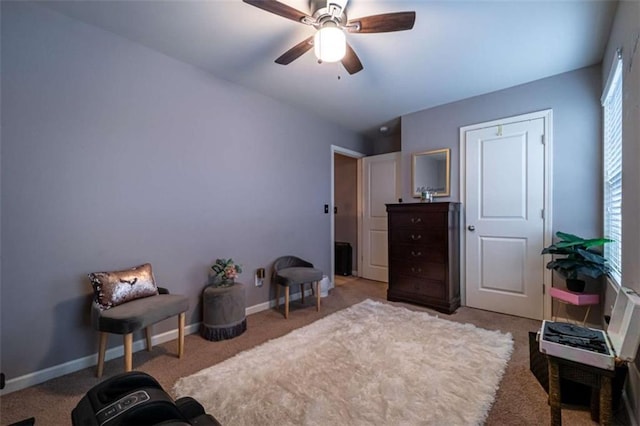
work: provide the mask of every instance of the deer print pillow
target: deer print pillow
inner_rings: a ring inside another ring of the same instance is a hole
[[[158,294],[150,263],[146,263],[126,270],[109,272],[97,272],[88,274],[94,290],[94,299],[103,310],[108,309],[129,301]]]

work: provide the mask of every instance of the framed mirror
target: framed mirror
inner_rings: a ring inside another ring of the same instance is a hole
[[[443,197],[450,196],[450,149],[447,148],[416,153],[412,155],[412,185],[413,197],[420,199],[422,188],[431,191],[434,197]]]

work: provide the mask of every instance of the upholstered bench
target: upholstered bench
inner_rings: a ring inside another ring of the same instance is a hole
[[[92,325],[100,333],[97,373],[97,377],[102,377],[108,337],[108,333],[124,335],[124,362],[125,372],[132,371],[132,356],[133,332],[145,328],[147,351],[152,350],[152,324],[178,315],[178,357],[181,358],[184,352],[184,338],[185,314],[189,307],[188,299],[184,296],[169,294],[168,290],[160,287],[156,287],[150,264],[145,264],[125,271],[103,272],[89,274],[96,294],[92,307]],[[131,294],[125,295],[128,290]]]

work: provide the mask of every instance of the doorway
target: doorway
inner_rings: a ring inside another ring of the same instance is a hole
[[[548,110],[460,128],[460,181],[464,215],[462,235],[462,276],[466,306],[540,320],[550,315],[550,297],[545,290],[551,286],[551,273],[545,269],[541,249],[551,243],[551,110]]]
[[[348,276],[358,276],[357,266],[359,227],[359,218],[361,210],[360,196],[361,192],[361,185],[359,177],[360,160],[365,154],[332,145],[331,150],[331,215],[330,223],[331,267],[331,283],[335,285],[337,278],[343,276],[343,270],[348,266],[347,270]],[[350,249],[348,265],[341,264],[340,275],[336,275],[336,242],[341,243],[339,250],[342,256],[346,244]]]

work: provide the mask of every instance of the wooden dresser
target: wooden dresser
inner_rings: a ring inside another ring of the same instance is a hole
[[[389,279],[387,300],[415,303],[449,314],[454,312],[460,305],[460,228],[460,203],[448,202],[434,202],[432,203],[415,203],[387,204],[388,222],[388,251]]]

